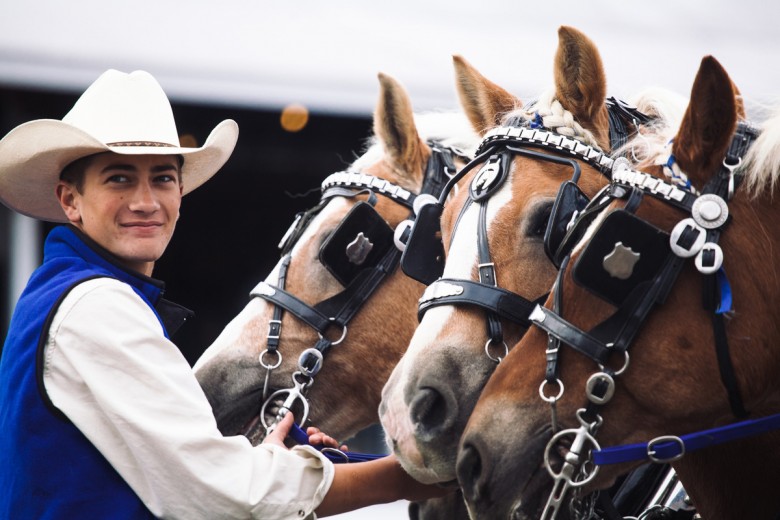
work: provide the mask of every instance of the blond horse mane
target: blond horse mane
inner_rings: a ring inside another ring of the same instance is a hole
[[[756,198],[767,192],[772,197],[780,175],[780,107],[778,107],[773,115],[761,124],[759,128],[761,132],[758,138],[751,147],[740,170],[744,177],[744,187],[751,198]]]
[[[508,112],[504,117],[503,121],[505,122],[512,118],[521,117],[527,121],[533,120],[537,114],[541,117],[544,126],[562,135],[580,140],[584,143],[599,149],[595,136],[588,130],[582,127],[575,119],[573,114],[564,108],[555,97],[554,91],[550,90],[540,95],[538,100],[524,107]]]
[[[671,141],[678,132],[686,102],[682,97],[670,91],[654,88],[643,92],[632,102],[636,107],[648,115],[659,114],[652,127],[633,138],[622,148],[616,151],[616,155],[627,155],[633,159],[639,169],[652,165],[664,164],[671,153]],[[772,115],[759,125],[760,135],[750,148],[739,170],[744,177],[742,188],[750,198],[756,198],[766,193],[772,196],[780,177],[780,107],[777,107]],[[664,173],[668,175],[668,170],[664,168]]]

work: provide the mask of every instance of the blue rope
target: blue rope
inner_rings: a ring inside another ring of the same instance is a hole
[[[338,450],[338,449],[320,446],[313,446],[318,450],[322,452],[328,459],[335,463],[345,463],[364,462],[379,459],[387,456],[383,454],[369,454]],[[295,422],[290,430],[289,437],[299,444],[304,445],[310,445],[309,441],[309,437],[305,431]]]
[[[766,417],[743,421],[712,429],[680,436],[677,440],[668,440],[660,442],[641,443],[612,447],[593,451],[593,462],[597,465],[613,464],[636,461],[658,460],[662,461],[673,460],[680,457],[685,453],[768,432],[773,430],[780,429],[780,413]],[[647,453],[651,448],[653,452],[653,459]]]

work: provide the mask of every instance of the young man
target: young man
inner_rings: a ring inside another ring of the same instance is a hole
[[[325,515],[404,498],[414,500],[443,493],[412,481],[392,456],[374,462],[334,466],[315,449],[303,445],[289,450],[282,443],[294,419],[289,414],[261,446],[252,447],[244,437],[221,437],[208,403],[182,354],[168,339],[189,312],[161,298],[164,284],[150,277],[156,260],[162,255],[174,231],[182,196],[200,186],[219,170],[231,154],[238,136],[237,124],[229,119],[216,126],[202,148],[180,148],[170,103],[157,82],[145,71],[126,74],[110,70],[93,83],[63,120],[37,120],[18,126],[0,141],[0,201],[28,216],[69,225],[56,227],[46,239],[43,265],[33,274],[14,311],[0,365],[0,518],[26,519],[117,518],[304,518],[316,510]],[[311,441],[334,445],[336,441],[313,429]]]

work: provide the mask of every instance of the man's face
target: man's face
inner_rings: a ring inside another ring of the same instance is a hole
[[[182,194],[182,187],[179,181],[179,161],[176,155],[123,155],[111,153],[104,153],[94,157],[85,172],[83,186],[80,194],[71,184],[61,182],[56,190],[70,222],[103,247],[118,257],[124,266],[147,275],[151,274],[154,262],[162,255],[172,236],[178,216]]]

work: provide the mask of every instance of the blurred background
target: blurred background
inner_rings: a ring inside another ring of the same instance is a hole
[[[19,2],[0,0],[0,136],[27,120],[63,117],[84,89],[106,69],[147,70],[157,78],[172,100],[181,136],[200,146],[215,125],[225,118],[236,119],[241,130],[237,148],[229,162],[207,186],[185,197],[178,229],[154,275],[168,283],[167,297],[196,311],[196,317],[174,339],[192,363],[247,302],[250,289],[267,274],[278,259],[276,245],[297,212],[316,203],[319,184],[328,174],[345,168],[362,151],[371,131],[371,117],[378,94],[377,71],[392,75],[407,87],[417,111],[458,109],[450,56],[460,53],[491,80],[524,99],[531,99],[552,86],[552,63],[560,24],[571,25],[585,32],[599,46],[607,75],[610,95],[626,99],[647,86],[662,86],[687,95],[702,56],[712,54],[721,62],[746,97],[750,117],[761,120],[780,92],[778,12],[776,4],[751,0],[737,2],[695,0],[522,2],[518,0],[493,0],[489,2],[402,0],[379,2],[348,0],[273,2],[261,0],[138,0],[128,3],[87,0]],[[0,337],[4,338],[13,305],[31,271],[40,263],[40,246],[50,226],[19,216],[0,205]],[[292,125],[283,125],[285,110],[293,112]]]

